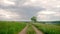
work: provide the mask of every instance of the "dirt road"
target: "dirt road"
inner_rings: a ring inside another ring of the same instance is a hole
[[[21,34],[26,34],[26,33],[28,26],[28,25],[20,32],[18,33]]]
[[[32,24],[32,28],[35,30],[36,34],[43,34],[43,32],[39,30],[34,26]],[[27,33],[28,25],[20,32],[18,33],[21,34],[27,34],[26,31]]]
[[[34,26],[32,24],[33,29],[35,30],[36,34],[43,34],[43,32],[39,30]]]

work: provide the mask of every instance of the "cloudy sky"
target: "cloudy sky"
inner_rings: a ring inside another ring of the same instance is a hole
[[[19,21],[30,20],[30,19],[32,16],[36,16],[37,18],[37,20],[46,21],[50,20],[48,21],[55,20],[60,20],[60,0],[0,0],[0,20],[13,20],[17,21],[15,20]]]

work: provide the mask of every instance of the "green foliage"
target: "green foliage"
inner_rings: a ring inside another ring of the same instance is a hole
[[[60,26],[53,25],[49,24],[41,24],[37,23],[39,24],[34,24],[38,29],[42,31],[46,34],[60,34]]]
[[[34,15],[31,19],[32,22],[37,22],[37,19]]]
[[[24,23],[16,22],[12,21],[0,21],[0,34],[18,34],[18,32],[19,32],[27,25]]]

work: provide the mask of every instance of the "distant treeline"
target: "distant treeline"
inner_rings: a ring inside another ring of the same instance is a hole
[[[60,21],[38,21],[38,23],[57,23],[58,24],[59,23],[60,25]]]

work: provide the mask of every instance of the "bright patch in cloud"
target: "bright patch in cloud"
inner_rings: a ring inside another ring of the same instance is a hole
[[[7,4],[9,4],[14,5],[15,3],[8,0],[4,0],[3,2]]]
[[[45,11],[38,12],[38,14],[55,14],[57,12],[53,11],[47,11],[49,10]]]
[[[36,2],[36,0],[29,0],[32,2]]]

